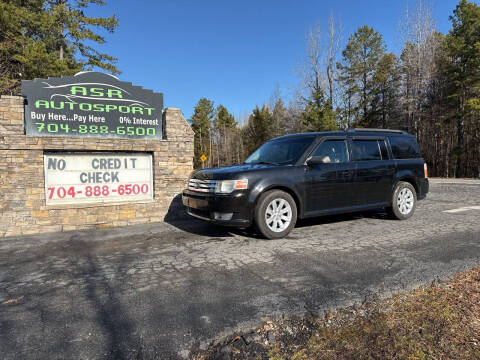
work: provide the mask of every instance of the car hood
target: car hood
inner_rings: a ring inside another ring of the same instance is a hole
[[[272,165],[266,164],[242,164],[238,165],[228,166],[223,167],[202,169],[201,170],[197,170],[192,173],[191,178],[199,179],[204,180],[212,180],[233,179],[237,178],[242,175],[248,172],[279,168],[283,168],[283,166]]]

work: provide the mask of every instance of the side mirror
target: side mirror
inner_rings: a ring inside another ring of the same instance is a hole
[[[331,162],[330,157],[326,156],[312,156],[306,160],[306,164],[309,165],[316,165],[325,163],[329,163]]]

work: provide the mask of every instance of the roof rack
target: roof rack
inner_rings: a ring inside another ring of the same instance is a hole
[[[400,130],[387,129],[373,128],[349,128],[348,127],[347,132],[384,132],[397,133],[404,134],[407,132]]]

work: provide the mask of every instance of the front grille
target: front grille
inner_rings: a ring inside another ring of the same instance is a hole
[[[216,181],[217,180],[206,180],[194,179],[190,179],[189,182],[188,189],[193,191],[202,192],[212,193],[215,191]]]

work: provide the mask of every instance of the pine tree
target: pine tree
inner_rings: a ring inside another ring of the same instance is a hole
[[[208,164],[212,165],[211,152],[211,148],[212,136],[211,132],[212,126],[212,121],[215,116],[214,102],[202,97],[198,102],[194,109],[194,112],[190,120],[190,123],[194,132],[194,167],[198,168],[202,166],[200,158],[202,155],[206,155],[208,160]]]
[[[450,19],[452,23],[452,28],[446,38],[446,47],[450,60],[446,68],[447,75],[450,85],[448,97],[454,109],[452,116],[456,119],[457,145],[455,150],[456,160],[455,177],[462,177],[465,171],[463,162],[466,155],[464,139],[466,127],[471,127],[472,122],[476,123],[475,131],[478,135],[478,122],[480,118],[478,112],[480,101],[480,6],[467,0],[460,0]],[[475,160],[474,171],[478,176],[480,165],[478,155]],[[478,137],[473,144],[478,149],[480,145]]]
[[[376,68],[373,82],[374,84],[374,98],[372,108],[372,112],[376,115],[372,126],[377,127],[386,128],[391,127],[393,128],[398,127],[398,90],[400,78],[400,73],[398,59],[393,53],[387,53],[380,58]]]
[[[233,142],[234,142],[236,136],[237,125],[233,115],[229,113],[226,107],[222,105],[219,105],[216,110],[216,115],[213,122],[213,131],[215,140],[216,158],[216,165],[218,166],[230,164],[234,162]]]
[[[118,20],[115,15],[108,17],[87,17],[84,12],[91,4],[104,6],[105,2],[102,0],[47,0],[45,10],[54,21],[56,25],[54,29],[54,34],[57,40],[60,61],[64,59],[64,52],[66,48],[71,48],[75,51],[79,52],[81,56],[79,61],[87,68],[98,67],[112,73],[120,73],[114,64],[117,60],[108,54],[102,53],[88,44],[92,43],[103,44],[105,41],[104,37],[95,32],[94,29],[100,29],[112,33],[118,25]]]
[[[18,94],[20,90],[20,80],[46,77],[51,76],[72,75],[81,70],[88,70],[98,67],[113,73],[120,73],[115,66],[116,59],[106,54],[101,53],[94,49],[92,43],[103,44],[105,40],[93,30],[98,29],[113,32],[117,24],[116,16],[95,18],[85,16],[84,11],[90,4],[105,5],[102,0],[50,0],[12,0],[0,3],[0,94]]]
[[[348,95],[346,101],[350,103],[351,108],[349,111],[353,112],[357,118],[355,120],[355,125],[369,127],[374,121],[374,114],[372,111],[372,104],[374,93],[374,76],[378,63],[385,51],[385,46],[383,42],[382,37],[378,32],[366,25],[364,25],[357,30],[349,39],[345,48],[342,53],[342,63],[337,64],[340,74],[339,79],[344,88],[344,92]]]
[[[214,125],[215,129],[221,130],[224,129],[232,128],[236,126],[236,123],[233,115],[229,113],[226,107],[220,104],[217,108],[216,111],[216,115],[214,121]]]
[[[287,132],[288,122],[289,121],[286,107],[285,107],[282,98],[278,97],[275,102],[272,113],[273,123],[273,135],[274,137],[283,135]]]
[[[254,109],[252,114],[250,116],[247,124],[243,130],[243,135],[245,150],[246,154],[250,154],[268,140],[273,137],[273,115],[270,110],[266,105],[262,105],[261,109],[258,106]]]
[[[310,98],[307,103],[303,113],[303,119],[304,129],[307,131],[325,131],[338,130],[338,126],[335,120],[335,112],[333,111],[329,100],[326,101],[322,90],[318,89],[316,92],[312,93]]]

